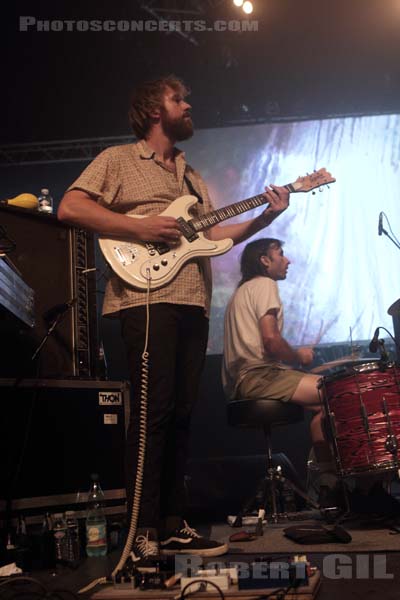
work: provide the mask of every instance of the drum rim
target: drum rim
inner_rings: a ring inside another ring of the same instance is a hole
[[[340,380],[352,376],[356,374],[365,373],[375,371],[379,369],[379,359],[370,358],[372,359],[366,359],[364,363],[353,365],[348,365],[342,368],[336,372],[328,375],[322,376],[321,380],[318,383],[318,389],[322,389],[325,383],[329,383],[333,381]],[[387,368],[393,368],[395,365],[395,363],[388,363]]]
[[[339,457],[338,472],[344,477],[361,477],[366,475],[370,475],[382,473],[392,471],[397,471],[399,467],[399,462],[393,461],[386,461],[378,463],[371,463],[366,467],[362,466],[354,467],[343,467],[342,464],[341,456]]]

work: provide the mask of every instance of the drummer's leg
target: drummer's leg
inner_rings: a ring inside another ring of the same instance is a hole
[[[291,398],[291,401],[316,411],[322,410],[322,407],[318,392],[318,384],[321,378],[319,376],[311,374],[305,374],[300,380]]]
[[[310,374],[306,374],[300,381],[294,393],[291,398],[291,401],[301,405],[305,408],[310,410],[314,413],[310,425],[310,430],[313,448],[313,457],[311,460],[316,463],[317,470],[315,479],[309,481],[309,492],[317,494],[318,502],[321,506],[330,506],[335,505],[339,502],[337,494],[337,486],[338,482],[333,454],[329,443],[326,438],[323,426],[323,420],[324,416],[323,409],[318,392],[318,385],[320,377]]]
[[[332,454],[329,443],[327,442],[323,427],[323,418],[324,416],[322,406],[318,392],[318,384],[320,377],[316,375],[306,374],[300,381],[290,401],[301,405],[314,413],[313,417],[310,424],[310,431],[316,459],[318,463],[331,463],[332,459]]]

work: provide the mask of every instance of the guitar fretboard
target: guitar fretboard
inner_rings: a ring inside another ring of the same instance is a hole
[[[264,194],[260,194],[255,196],[205,214],[200,217],[188,221],[195,231],[201,231],[217,224],[223,221],[262,205],[268,203],[268,201]],[[295,191],[290,184],[285,186],[290,192]]]

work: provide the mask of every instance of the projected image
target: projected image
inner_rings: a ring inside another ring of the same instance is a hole
[[[282,185],[324,166],[338,181],[312,194],[292,194],[290,208],[271,225],[255,237],[277,237],[285,242],[285,252],[291,261],[287,279],[278,285],[285,308],[285,336],[293,345],[345,342],[352,336],[354,341],[370,339],[377,326],[385,326],[392,332],[392,320],[387,314],[388,307],[400,297],[399,265],[400,251],[384,236],[378,236],[378,216],[381,210],[387,215],[394,233],[400,234],[399,188],[400,136],[400,117],[396,115],[377,116],[259,125],[197,131],[195,137],[184,145],[190,162],[200,171],[207,182],[215,207],[219,208],[262,192],[268,183]],[[244,245],[240,244],[225,255],[212,259],[214,286],[209,353],[222,352],[223,315],[226,305],[239,280],[239,258]],[[245,220],[261,212],[259,208],[235,218]]]

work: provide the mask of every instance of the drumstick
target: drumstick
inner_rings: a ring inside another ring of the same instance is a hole
[[[325,324],[323,318],[321,321],[319,330],[314,340],[315,341],[310,344],[310,346],[313,350],[315,346],[319,345],[321,341],[325,334],[338,319],[337,315],[336,317],[334,317]]]
[[[334,367],[348,363],[353,361],[354,360],[350,357],[344,357],[342,358],[326,362],[310,370],[310,372],[316,374],[321,373]]]

